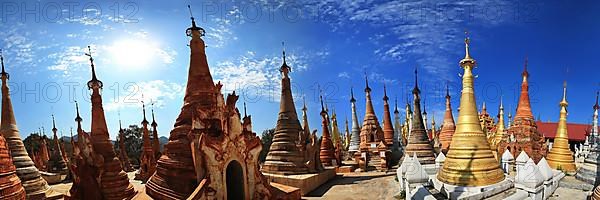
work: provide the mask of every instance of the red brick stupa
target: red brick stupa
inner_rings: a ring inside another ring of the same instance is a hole
[[[151,124],[153,137],[152,138],[152,148],[155,155],[155,159],[158,160],[162,154],[160,150],[160,143],[157,130],[157,123],[155,119],[154,110],[154,103],[152,103],[152,107],[151,111],[152,117],[152,122]]]
[[[448,150],[450,146],[452,139],[452,137],[455,131],[455,122],[453,117],[450,99],[451,99],[448,86],[446,86],[446,108],[443,122],[442,127],[439,138],[441,145],[441,151],[445,154]]]
[[[54,115],[52,115],[53,123],[53,129],[52,127],[53,137],[54,149],[48,163],[48,172],[63,174],[67,174],[68,173],[68,169],[66,161],[61,150],[61,146],[59,141],[58,139],[57,132],[58,130],[55,125]]]
[[[142,100],[143,114],[143,119],[141,123],[142,125],[142,136],[143,142],[141,155],[140,160],[140,167],[138,172],[136,175],[136,180],[140,180],[145,183],[156,170],[156,161],[149,135],[148,124],[149,123],[146,119],[145,110],[145,105]]]
[[[21,182],[16,173],[16,168],[13,163],[8,149],[6,143],[6,141],[2,135],[0,135],[0,195],[2,199],[11,200],[24,200],[26,196],[25,190],[21,184]]]
[[[133,197],[136,193],[126,174],[123,170],[120,162],[114,150],[113,145],[109,138],[109,134],[102,104],[102,99],[100,92],[104,84],[96,78],[95,68],[92,57],[90,47],[88,46],[90,53],[86,54],[90,57],[92,75],[92,79],[87,83],[88,89],[92,89],[91,100],[92,107],[91,114],[91,132],[90,136],[94,152],[102,156],[104,162],[98,167],[101,173],[98,178],[100,182],[101,192],[104,199],[128,199]]]
[[[197,26],[192,16],[192,27],[187,29],[187,35],[191,37],[190,46],[191,54],[186,91],[183,106],[174,126],[170,133],[169,142],[165,145],[163,154],[157,163],[157,171],[150,178],[146,185],[146,192],[151,198],[160,200],[171,199],[272,199],[272,189],[267,180],[259,170],[258,156],[262,148],[261,141],[251,129],[251,116],[245,116],[242,124],[239,112],[235,105],[239,97],[235,93],[229,94],[226,99],[221,92],[222,84],[213,82],[210,72],[205,52],[205,44],[202,37],[206,31]]]
[[[323,100],[322,95],[320,98],[322,110],[321,110],[320,114],[322,118],[322,136],[320,148],[320,159],[321,163],[325,166],[333,166],[333,160],[336,160],[335,151],[332,140],[331,139],[331,135],[328,128],[329,127],[327,113],[325,110],[323,103]]]
[[[498,155],[502,155],[506,149],[509,149],[515,158],[521,151],[524,151],[537,163],[541,158],[546,156],[547,148],[545,145],[545,138],[538,130],[531,109],[530,100],[528,91],[529,89],[528,82],[529,74],[527,70],[527,58],[525,61],[524,70],[522,74],[522,79],[521,92],[516,113],[512,122],[508,130],[508,135],[514,135],[516,141],[512,141],[502,140],[498,146]]]
[[[134,171],[126,151],[124,139],[125,139],[124,133],[124,129],[122,129],[121,122],[121,120],[119,120],[119,159],[122,165],[124,171],[129,172],[130,172]]]

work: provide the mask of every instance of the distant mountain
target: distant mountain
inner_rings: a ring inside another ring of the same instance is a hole
[[[159,143],[161,148],[161,152],[163,151],[164,147],[164,145],[168,143],[169,139],[166,137],[162,136],[160,137],[159,138]]]

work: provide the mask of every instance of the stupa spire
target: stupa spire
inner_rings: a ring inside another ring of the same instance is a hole
[[[144,147],[148,146],[149,147],[151,146],[150,142],[150,138],[148,132],[148,128],[147,126],[149,123],[146,118],[145,104],[144,101],[141,101],[142,105],[143,116],[143,120],[141,122],[144,131],[143,132],[143,145]]]
[[[67,173],[68,169],[66,162],[61,151],[61,147],[57,134],[58,129],[56,127],[55,123],[54,114],[52,114],[52,122],[53,126],[52,131],[53,133],[54,151],[52,151],[52,154],[48,163],[47,170],[50,172],[56,173],[65,174]]]
[[[416,155],[418,159],[421,164],[434,164],[435,160],[434,150],[432,144],[430,143],[426,128],[425,127],[423,117],[422,117],[420,97],[420,91],[418,87],[418,72],[415,67],[415,86],[412,92],[413,94],[413,106],[412,125],[408,139],[408,143],[405,149],[405,155],[417,154]]]
[[[591,133],[593,145],[597,145],[598,139],[598,133],[599,135],[598,126],[598,112],[600,108],[599,104],[598,103],[598,98],[600,94],[600,91],[597,91],[596,94],[596,102],[594,106],[593,107],[594,112],[593,113],[592,128]]]
[[[483,131],[479,121],[474,91],[474,78],[472,71],[476,63],[467,53],[464,59],[459,62],[464,71],[462,78],[462,89],[460,103],[460,110],[456,127],[456,131],[452,138],[452,142],[447,154],[444,164],[437,177],[441,182],[452,185],[461,186],[482,186],[494,184],[504,180],[504,174],[490,149],[489,144]],[[465,43],[468,52],[469,39],[467,36]]]
[[[100,154],[104,158],[103,168],[103,172],[99,177],[102,195],[107,199],[121,199],[130,198],[135,195],[135,191],[133,187],[129,182],[127,175],[123,170],[114,150],[113,144],[110,140],[102,103],[102,98],[100,92],[102,88],[103,84],[99,79],[98,81],[95,71],[91,49],[88,45],[88,51],[85,55],[89,57],[92,74],[92,79],[88,83],[88,89],[92,89],[91,100],[91,132],[90,136],[94,152]]]
[[[383,99],[384,103],[384,109],[383,124],[384,142],[389,146],[393,145],[394,139],[394,131],[392,123],[391,115],[388,101],[389,99],[387,95],[386,85],[384,83],[384,95]]]
[[[151,143],[150,138],[148,127],[148,123],[149,123],[146,119],[145,105],[144,101],[141,101],[142,105],[143,116],[142,125],[142,136],[143,142],[141,155],[140,160],[140,169],[137,174],[135,178],[143,182],[147,181],[150,177],[156,170],[156,163],[155,152],[153,151],[153,147]]]
[[[400,116],[400,113],[398,109],[397,96],[395,99],[394,122],[394,141],[396,141],[398,146],[398,150],[401,150],[403,145],[404,145],[403,140],[402,128]]]
[[[83,131],[81,123],[82,121],[82,119],[79,112],[78,102],[76,101],[75,100],[76,110],[76,116],[75,120],[77,123],[77,131],[79,134],[82,130]]]
[[[299,138],[299,134],[303,130],[299,122],[292,94],[290,77],[288,75],[290,68],[284,61],[279,71],[282,73],[281,86],[280,107],[272,145],[271,145],[264,164],[261,170],[268,173],[283,174],[298,174],[307,173],[308,169],[304,162],[304,158],[296,144]]]
[[[491,150],[497,150],[497,147],[498,143],[504,139],[506,135],[506,132],[504,120],[504,113],[503,100],[503,96],[501,96],[499,108],[498,119],[498,124],[497,122],[495,137],[493,141],[493,145],[491,145],[495,148]]]
[[[394,100],[395,106],[394,113],[397,114],[399,114],[398,106],[397,97],[395,97],[395,102]]]
[[[309,123],[307,117],[307,110],[305,98],[303,95],[303,104],[302,113],[303,111],[302,118],[302,124],[303,134],[303,138],[301,139],[305,140],[300,142],[306,142],[310,137],[310,130]]]
[[[206,47],[203,38],[205,31],[203,28],[197,26],[193,17],[190,6],[188,5],[192,26],[186,29],[186,35],[190,37],[189,47],[190,49],[190,56],[188,73],[183,105],[174,125],[169,134],[169,142],[164,145],[164,152],[169,152],[169,156],[161,156],[157,163],[157,172],[151,177],[146,186],[146,191],[149,196],[155,199],[160,199],[171,198],[180,199],[187,198],[193,191],[197,185],[189,183],[197,183],[192,152],[188,135],[192,128],[193,114],[198,109],[211,110],[219,106],[217,101],[222,95],[220,90],[222,86],[220,83],[214,84],[210,71],[206,55]]]
[[[333,142],[332,142],[330,133],[329,132],[329,128],[327,116],[328,115],[324,107],[323,103],[323,99],[322,95],[320,95],[321,107],[322,108],[320,114],[322,118],[322,139],[320,149],[319,156],[321,163],[325,166],[332,166],[333,164],[332,160],[334,160],[335,159]]]
[[[151,101],[151,108],[152,122],[151,124],[153,137],[152,138],[153,147],[153,151],[155,155],[155,159],[157,159],[161,156],[159,139],[157,128],[157,123],[155,119],[154,108],[154,102]]]
[[[529,74],[527,69],[528,65],[528,59],[526,56],[524,65],[524,69],[522,73],[522,78],[521,91],[519,100],[516,113],[515,118],[524,118],[533,119],[533,115],[531,109],[529,94],[528,92],[529,88],[528,82]]]
[[[575,172],[576,170],[575,162],[573,156],[573,152],[571,152],[568,139],[569,139],[567,129],[567,109],[568,103],[566,99],[566,82],[564,82],[563,91],[563,95],[562,99],[559,104],[561,109],[560,110],[560,116],[558,124],[557,130],[552,147],[548,154],[546,158],[550,167],[558,170],[562,170],[566,172],[571,173]]]
[[[6,140],[10,154],[12,158],[12,162],[15,166],[18,172],[17,175],[21,181],[27,195],[27,198],[31,198],[35,199],[40,198],[45,198],[45,194],[50,188],[45,180],[40,175],[38,170],[29,156],[26,150],[20,135],[15,118],[7,80],[9,79],[9,74],[4,69],[4,58],[2,53],[0,53],[0,60],[2,67],[2,72],[0,73],[0,77],[2,84],[1,88],[2,96],[2,110],[0,121],[0,132]]]
[[[356,110],[356,100],[353,93],[353,89],[351,86],[351,97],[350,102],[351,104],[352,126],[350,138],[350,146],[348,151],[350,152],[350,157],[351,155],[352,157],[355,152],[359,151],[361,126],[360,128],[358,117]]]
[[[0,54],[1,70],[0,75],[3,76],[7,76],[8,79],[8,73],[5,72],[4,59],[2,49],[0,49]]]
[[[597,91],[596,96],[596,102],[594,106],[593,105],[594,110],[598,110],[600,109],[599,100],[600,91]]]
[[[371,93],[371,89],[368,84],[368,77],[365,71],[365,100],[366,98],[365,105],[365,113],[361,130],[360,137],[360,149],[365,151],[373,144],[378,145],[380,141],[384,140],[384,135],[374,110],[372,102]]]
[[[514,135],[514,141],[512,141],[516,149],[522,150],[526,152],[530,158],[537,162],[547,154],[547,147],[544,135],[537,130],[537,126],[533,116],[530,103],[528,78],[529,80],[528,65],[528,60],[526,57],[522,77],[521,90],[518,104],[514,118],[512,120],[511,125],[507,132],[512,138]],[[498,149],[498,154],[501,155],[507,146],[502,141]],[[516,151],[511,153],[515,156],[521,152]]]

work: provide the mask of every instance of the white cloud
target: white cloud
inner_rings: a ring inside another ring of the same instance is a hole
[[[180,84],[163,80],[153,80],[151,81],[133,83],[127,83],[124,87],[129,89],[128,91],[124,91],[115,98],[114,96],[110,101],[106,102],[104,108],[108,111],[112,111],[127,108],[137,108],[140,106],[142,99],[147,105],[152,101],[156,107],[164,107],[167,100],[172,100],[178,97],[181,97],[184,92],[185,86]]]
[[[244,98],[249,101],[253,101],[259,99],[263,100],[266,98],[270,101],[279,101],[280,85],[281,76],[279,70],[282,63],[282,57],[278,56],[257,56],[255,52],[247,52],[246,54],[239,57],[234,60],[220,62],[211,67],[211,72],[216,81],[223,83],[223,90],[228,93],[234,90]],[[304,71],[308,69],[308,61],[311,56],[303,55],[288,55],[286,59],[288,64],[292,69],[290,76],[293,82],[294,73]]]
[[[133,71],[138,71],[146,69],[149,65],[159,63],[156,67],[164,67],[174,63],[177,52],[169,47],[145,41],[134,39],[124,39],[122,40],[116,40],[113,44],[105,45],[91,45],[96,63],[99,63],[120,69],[125,69]],[[89,58],[83,53],[87,52],[87,46],[64,46],[56,47],[57,51],[50,54],[43,59],[52,64],[46,68],[53,71],[59,71],[62,78],[72,78],[72,75],[77,74],[83,70],[89,68]],[[86,38],[95,41],[100,38],[87,38],[89,30],[84,30],[84,34],[67,34],[67,37],[82,39]],[[148,34],[144,31],[132,32],[125,33],[136,37],[125,37],[128,38],[149,38]]]
[[[88,57],[84,55],[85,50],[86,52],[86,47],[74,46],[67,46],[69,47],[64,47],[61,51],[48,55],[47,58],[55,62],[47,68],[49,69],[47,70],[60,71],[62,77],[70,77],[73,73],[83,69],[84,66],[88,65]]]
[[[350,79],[349,73],[347,72],[342,72],[338,74],[338,76],[339,78],[343,78]]]

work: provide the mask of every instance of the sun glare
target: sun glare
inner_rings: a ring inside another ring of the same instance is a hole
[[[153,45],[143,41],[132,39],[126,39],[117,41],[111,45],[108,49],[111,55],[112,61],[117,65],[126,69],[141,69],[146,67],[150,62],[153,58],[155,48]]]

